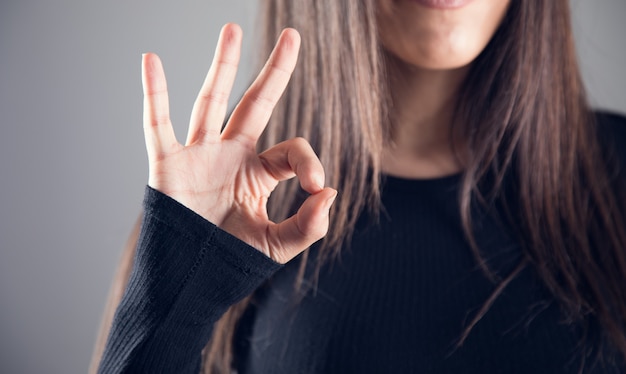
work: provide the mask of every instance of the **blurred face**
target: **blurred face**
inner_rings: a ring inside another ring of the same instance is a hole
[[[509,4],[510,0],[378,0],[378,20],[380,38],[384,48],[389,52],[406,63],[420,68],[441,70],[458,68],[468,65],[478,56],[488,43],[503,19]]]

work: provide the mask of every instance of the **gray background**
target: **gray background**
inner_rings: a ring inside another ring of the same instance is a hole
[[[147,177],[147,167],[141,123],[140,53],[153,50],[162,56],[168,78],[173,119],[179,138],[183,139],[192,103],[209,65],[220,26],[229,21],[240,23],[244,30],[244,61],[233,96],[238,97],[252,76],[250,60],[254,37],[255,0],[218,1],[182,0],[176,1],[2,0],[0,8],[0,373],[80,373],[86,371],[109,284],[124,242],[138,213]],[[626,0],[572,0],[575,33],[585,79],[595,106],[626,112]]]

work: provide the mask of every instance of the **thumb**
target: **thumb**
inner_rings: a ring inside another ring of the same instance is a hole
[[[308,197],[299,209],[297,213],[280,223],[270,226],[268,233],[269,252],[271,258],[280,263],[286,263],[311,245],[325,236],[328,230],[329,224],[329,211],[337,195],[337,191],[331,188],[325,188],[320,191]]]

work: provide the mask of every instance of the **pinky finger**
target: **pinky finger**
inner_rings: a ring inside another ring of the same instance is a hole
[[[328,230],[329,224],[329,211],[337,195],[337,191],[331,188],[325,188],[317,193],[308,197],[302,205],[296,214],[281,222],[270,227],[268,240],[270,257],[280,263],[286,263],[311,245],[325,236]]]
[[[144,132],[149,159],[159,158],[160,154],[172,152],[178,143],[177,143],[170,119],[169,110],[169,102],[167,88],[164,71],[160,59],[156,54],[150,53],[145,53],[142,59],[142,78],[144,99],[143,122]]]

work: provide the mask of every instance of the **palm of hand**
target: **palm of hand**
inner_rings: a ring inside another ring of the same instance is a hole
[[[256,153],[244,145],[232,140],[223,143],[205,144],[198,146],[183,147],[151,165],[149,185],[157,187],[163,193],[173,197],[182,204],[216,225],[225,229],[232,228],[229,232],[257,248],[266,248],[265,243],[256,243],[269,223],[265,203],[278,182],[267,173]],[[202,168],[191,169],[179,167],[183,165],[202,165]],[[237,226],[252,229],[253,232],[236,230]]]

